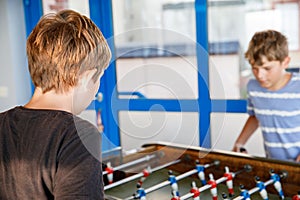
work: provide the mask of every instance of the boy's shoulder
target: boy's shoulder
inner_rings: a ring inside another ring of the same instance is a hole
[[[84,126],[84,127],[92,125],[90,122],[80,117],[68,112],[60,110],[42,109],[35,109],[27,108],[23,106],[17,106],[15,107],[7,110],[0,113],[0,117],[6,117],[8,121],[9,120],[22,120],[27,119],[27,121],[31,120],[37,123],[45,122],[54,124],[58,124],[60,126],[70,126],[73,124],[77,125]]]

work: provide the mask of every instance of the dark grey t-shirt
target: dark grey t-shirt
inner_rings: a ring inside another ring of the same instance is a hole
[[[102,169],[100,160],[101,158],[101,136],[95,127],[88,122],[67,112],[50,110],[35,110],[22,107],[17,107],[0,114],[0,199],[17,199],[28,200],[36,199],[40,200],[49,199],[56,199],[60,200],[65,199],[104,199],[103,188]]]

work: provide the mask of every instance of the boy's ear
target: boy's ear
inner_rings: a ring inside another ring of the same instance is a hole
[[[288,68],[288,67],[291,59],[288,55],[283,61],[282,63],[285,69]]]

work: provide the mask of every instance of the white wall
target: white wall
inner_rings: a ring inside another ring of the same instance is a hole
[[[160,57],[143,59],[145,58],[132,58],[118,59],[116,66],[118,90],[120,92],[139,92],[148,98],[153,99],[194,99],[198,98],[197,71],[196,58],[192,56],[190,57],[185,57]]]
[[[25,47],[26,41],[25,22],[24,15],[23,4],[22,0],[0,0],[0,25],[1,29],[0,34],[0,59],[1,63],[0,72],[0,111],[2,111],[17,105],[23,104],[29,100],[31,94],[30,87],[30,81],[29,74],[27,69],[26,52]]]
[[[123,111],[119,113],[119,119],[121,143],[123,149],[127,150],[134,149],[138,149],[143,144],[151,142],[160,141],[173,142],[171,143],[183,144],[189,146],[199,146],[199,128],[198,130],[199,122],[198,113],[186,112],[144,112],[130,111],[132,112]]]
[[[230,151],[232,150],[234,143],[242,129],[248,117],[248,113],[211,113],[211,141],[212,149],[218,149]],[[248,153],[257,156],[265,156],[263,145],[263,139],[262,134],[260,129],[256,130],[245,145],[246,150],[247,149]]]

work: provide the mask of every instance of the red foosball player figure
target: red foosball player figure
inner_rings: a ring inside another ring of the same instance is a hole
[[[112,167],[110,161],[109,163],[108,161],[107,166],[105,169],[106,173],[107,171],[107,176],[108,182],[110,185],[113,181],[113,175],[114,169]]]
[[[225,170],[224,177],[228,178],[227,179],[226,182],[227,188],[228,186],[229,197],[233,197],[234,193],[233,186],[233,182],[234,174],[229,171],[229,167],[225,166]]]
[[[217,194],[217,184],[215,180],[214,179],[213,174],[210,173],[209,176],[210,180],[208,182],[209,185],[211,185],[210,192],[211,190],[212,198],[213,200],[217,200],[218,199]]]
[[[298,191],[298,194],[293,196],[292,200],[300,200],[300,191]]]
[[[193,200],[200,200],[200,192],[197,186],[196,187],[196,183],[193,181],[191,185],[192,185],[192,187],[190,191],[190,193],[194,194],[193,195]]]
[[[142,185],[146,178],[150,175],[152,171],[151,172],[151,168],[149,165],[147,168],[143,170],[143,175],[138,182],[141,186]]]

